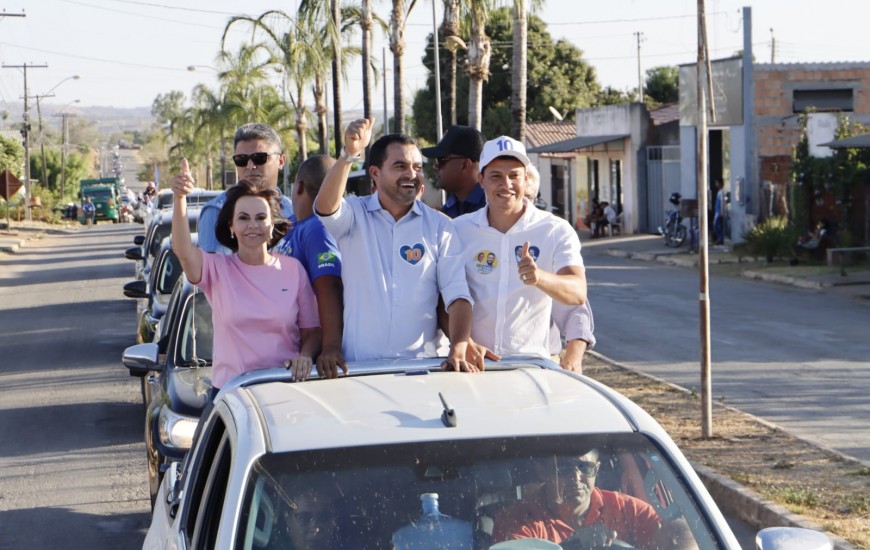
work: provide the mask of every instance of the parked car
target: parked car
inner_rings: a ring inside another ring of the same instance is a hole
[[[159,252],[154,259],[154,266],[150,271],[148,279],[136,279],[125,284],[123,291],[126,297],[137,299],[137,343],[143,343],[153,342],[158,322],[166,312],[171,295],[176,283],[182,274],[181,264],[171,246],[172,239],[170,235],[162,240]],[[197,234],[193,233],[191,237],[194,245],[198,243]]]
[[[171,234],[172,210],[159,211],[146,226],[145,238],[134,237],[134,247],[128,248],[125,252],[125,258],[136,261],[135,279],[147,279],[150,273],[152,262],[160,250],[161,242]],[[200,210],[196,208],[189,208],[187,212],[190,231],[195,234],[197,230]]]
[[[533,506],[542,486],[556,478],[596,479],[597,488],[633,495],[654,509],[662,525],[683,525],[679,540],[698,549],[740,548],[722,515],[681,452],[660,425],[634,403],[593,380],[563,370],[549,360],[508,358],[475,375],[440,371],[438,360],[389,361],[352,364],[348,377],[293,383],[285,369],[250,372],[227,384],[217,396],[185,461],[171,465],[160,487],[144,548],[156,548],[561,548],[556,544],[534,539],[496,543],[493,535],[506,525],[505,515],[519,506]],[[597,449],[599,466],[576,458]]]
[[[145,434],[148,479],[153,502],[164,471],[170,462],[182,460],[189,449],[199,417],[208,400],[211,384],[213,332],[210,306],[203,294],[182,275],[176,283],[165,314],[160,320],[155,342],[140,344],[127,348],[121,359],[132,375],[143,379],[143,399],[146,407]]]
[[[164,210],[171,210],[174,195],[170,189],[163,189],[158,192],[151,209],[151,213],[145,215],[144,220],[146,226],[150,221],[151,217]],[[201,188],[197,188],[187,195],[187,206],[200,207],[213,199],[223,192],[219,190],[208,190]]]

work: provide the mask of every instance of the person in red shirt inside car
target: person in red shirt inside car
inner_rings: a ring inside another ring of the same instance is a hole
[[[698,548],[683,519],[665,525],[652,506],[640,499],[622,493],[596,488],[595,483],[600,466],[598,451],[594,449],[580,456],[570,457],[554,457],[537,469],[544,480],[542,487],[517,504],[505,509],[494,517],[493,542],[533,538],[559,543],[564,548],[585,548],[611,546],[618,540],[643,550],[685,548]]]

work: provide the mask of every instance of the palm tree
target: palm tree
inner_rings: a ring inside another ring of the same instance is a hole
[[[511,136],[520,141],[524,142],[526,129],[527,89],[527,58],[528,38],[527,0],[513,0],[514,19],[513,36],[511,115]],[[530,7],[533,12],[540,8],[544,0],[530,0]]]
[[[527,56],[527,25],[526,0],[513,0],[513,9],[514,13],[513,24],[513,38],[511,112],[511,136],[523,143],[525,137],[526,119]]]
[[[392,7],[390,17],[390,49],[393,54],[394,84],[394,112],[395,122],[394,131],[398,133],[404,133],[405,129],[404,122],[405,115],[404,102],[404,53],[406,44],[405,37],[405,32],[407,19],[417,0],[412,0],[406,10],[406,0],[392,0]]]
[[[299,19],[305,19],[311,27],[321,29],[323,41],[319,45],[331,59],[332,71],[334,139],[336,151],[340,150],[343,145],[342,124],[342,96],[341,83],[344,76],[343,69],[342,38],[341,40],[342,17],[340,0],[302,0],[298,9]],[[315,84],[315,93],[323,89],[322,82]]]
[[[317,40],[316,34],[303,18],[302,22],[279,10],[270,10],[255,18],[244,16],[236,16],[230,19],[225,28],[222,40],[222,46],[231,26],[240,21],[249,23],[257,30],[261,30],[268,36],[271,47],[269,61],[275,63],[279,63],[282,68],[282,77],[285,87],[290,82],[295,88],[295,93],[288,93],[295,114],[294,125],[301,163],[308,155],[307,143],[308,113],[305,101],[305,89],[312,80],[317,78],[318,71],[325,66],[325,58]],[[259,115],[251,119],[269,123],[266,117],[277,117],[280,122],[281,116],[280,109],[277,103],[282,103],[273,89],[273,94],[259,94],[251,105],[252,109],[259,110]],[[266,24],[266,19],[281,18],[287,23],[286,30],[278,30]],[[321,137],[321,148],[323,148],[325,139]]]
[[[372,27],[373,23],[371,0],[362,0],[360,23],[362,38],[361,42],[362,58],[363,107],[363,116],[368,119],[371,115],[371,84],[370,80]]]
[[[457,125],[456,90],[458,49],[467,47],[460,37],[460,8],[461,0],[444,0],[444,15],[442,24],[443,42],[448,51],[448,64],[447,68],[448,88],[448,114],[451,125]]]
[[[483,83],[489,79],[489,65],[491,54],[491,42],[485,31],[487,16],[493,5],[492,0],[470,0],[471,32],[468,51],[468,65],[467,70],[470,80],[469,86],[468,125],[478,130],[481,130],[482,114],[482,93]]]

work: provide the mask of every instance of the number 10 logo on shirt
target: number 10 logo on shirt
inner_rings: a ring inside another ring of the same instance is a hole
[[[412,246],[404,245],[400,248],[400,257],[411,265],[416,265],[423,257],[425,250],[421,243],[417,243]]]

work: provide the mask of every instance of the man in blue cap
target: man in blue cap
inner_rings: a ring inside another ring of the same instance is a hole
[[[440,188],[448,194],[441,211],[451,218],[479,210],[486,204],[485,195],[477,180],[479,159],[485,140],[484,136],[474,128],[458,125],[450,126],[436,146],[421,149],[421,153],[426,157],[434,160],[434,168]]]

